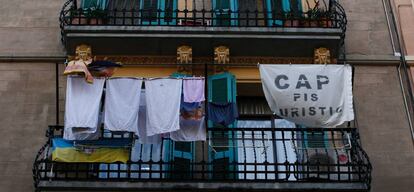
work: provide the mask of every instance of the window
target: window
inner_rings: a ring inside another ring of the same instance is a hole
[[[238,17],[238,12],[237,14],[238,9],[237,0],[212,0],[213,14],[213,24],[216,25],[221,26],[238,25],[237,19]]]
[[[174,12],[177,8],[177,0],[142,0],[141,3],[141,15],[143,22],[142,21],[143,24],[152,25],[152,24],[157,25],[174,25],[176,21],[175,19],[176,17],[174,13]]]
[[[302,10],[302,2],[299,0],[266,0],[267,2],[267,9],[268,15],[267,13],[268,21],[268,25],[271,26],[277,25],[278,26],[282,26],[283,22],[286,17],[288,13],[293,15],[296,16],[300,15]],[[304,1],[308,1],[306,0],[301,0]]]

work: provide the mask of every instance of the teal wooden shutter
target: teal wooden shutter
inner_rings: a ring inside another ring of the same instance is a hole
[[[223,26],[227,26],[231,25],[234,26],[238,25],[237,19],[238,17],[238,12],[237,14],[238,8],[238,4],[237,0],[212,0],[212,6],[214,11],[213,18],[213,23],[214,25]],[[230,10],[232,13],[228,14]]]
[[[267,13],[267,17],[268,25],[271,26],[275,26],[273,25],[282,26],[284,21],[279,19],[283,18],[288,13],[292,11],[292,13],[295,12],[300,13],[302,10],[302,5],[301,0],[266,0],[266,4],[268,15]]]
[[[182,142],[170,141],[171,143],[172,150],[171,159],[173,163],[171,169],[172,173],[169,178],[180,179],[189,179],[193,178],[193,167],[195,156],[195,142]]]
[[[143,20],[142,23],[148,25],[175,25],[176,23],[176,13],[173,11],[177,9],[177,0],[142,0],[140,5],[142,12],[141,11]]]
[[[233,147],[237,145],[236,136],[229,131],[224,133],[222,132],[212,132],[209,136],[212,142],[213,148],[209,148],[209,161],[213,164],[208,168],[213,171],[212,178],[216,179],[237,178],[238,175],[233,173],[225,173],[231,171],[235,171],[238,167],[230,164],[237,161],[237,150]],[[236,102],[236,80],[235,76],[229,73],[222,73],[209,77],[208,82],[208,102]],[[213,127],[219,129],[224,126],[209,121],[208,124],[209,127]],[[231,128],[236,126],[236,122],[228,126]],[[215,145],[221,146],[220,147],[214,148]]]
[[[94,8],[99,8],[103,10],[107,8],[108,2],[107,0],[83,0],[81,4],[81,8],[85,9]]]

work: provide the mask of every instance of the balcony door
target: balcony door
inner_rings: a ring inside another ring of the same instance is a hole
[[[176,25],[176,13],[173,11],[177,9],[177,0],[141,0],[140,3],[140,8],[141,6],[140,12],[142,20],[142,24],[147,25]]]
[[[266,0],[267,14],[267,22],[268,26],[283,26],[283,21],[285,21],[288,14],[292,14],[297,16],[301,15],[302,5],[302,1],[307,1],[305,0]]]
[[[237,22],[238,15],[237,10],[238,12],[238,1],[236,0],[212,0],[213,14],[213,25],[218,26],[234,26],[238,25],[238,20]]]

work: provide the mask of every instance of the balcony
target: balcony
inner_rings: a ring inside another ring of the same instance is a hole
[[[233,56],[313,57],[313,49],[321,46],[329,48],[333,57],[337,56],[344,39],[347,21],[344,9],[336,0],[320,0],[319,5],[312,0],[248,0],[158,0],[144,1],[108,0],[68,0],[64,5],[60,14],[60,23],[63,41],[69,54],[73,55],[76,45],[84,42],[93,46],[95,55],[175,55],[177,47],[183,44],[187,44],[193,47],[194,55],[202,57],[211,56],[214,46],[221,45],[229,46]],[[89,2],[97,2],[94,6]]]
[[[119,162],[111,163],[66,163],[51,160],[51,151],[53,147],[53,140],[61,138],[63,126],[50,126],[47,135],[49,140],[39,151],[33,166],[33,176],[37,190],[84,190],[88,189],[101,190],[214,190],[220,189],[262,191],[266,190],[279,191],[305,191],[309,190],[328,191],[368,191],[370,187],[371,175],[371,165],[366,154],[361,147],[356,129],[352,128],[209,128],[207,142],[175,142],[165,138],[158,144],[145,144],[133,143],[130,134],[104,132],[101,139],[125,139],[131,143],[126,145],[131,154],[131,159],[124,163]]]

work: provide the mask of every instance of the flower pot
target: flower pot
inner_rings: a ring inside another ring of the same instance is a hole
[[[71,19],[71,24],[74,25],[83,25],[87,24],[87,19],[83,17],[75,17]]]
[[[299,20],[285,20],[284,23],[284,27],[296,27],[300,26],[300,24]]]
[[[89,18],[89,20],[88,24],[91,25],[99,25],[104,24],[103,19],[99,18]]]

